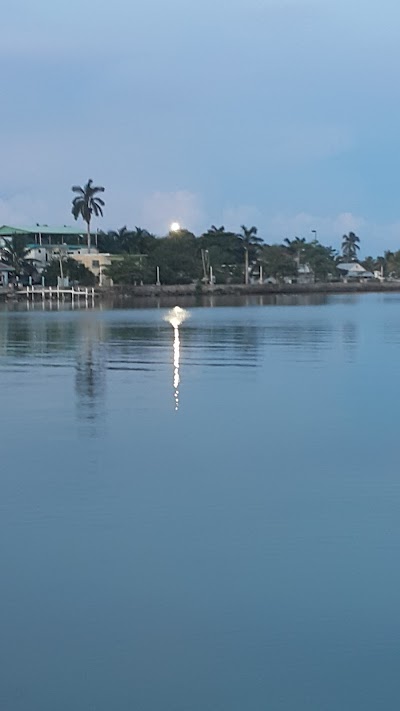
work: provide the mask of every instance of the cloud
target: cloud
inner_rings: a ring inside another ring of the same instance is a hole
[[[390,222],[377,222],[348,211],[330,215],[302,212],[290,214],[282,212],[270,215],[255,205],[229,205],[218,215],[204,208],[202,196],[189,190],[167,191],[156,191],[133,203],[128,188],[119,198],[116,205],[110,204],[111,214],[104,225],[97,224],[106,229],[127,223],[129,227],[138,224],[162,236],[167,233],[171,222],[176,221],[196,234],[200,234],[212,224],[224,224],[227,229],[238,231],[242,224],[257,226],[261,237],[268,243],[281,243],[284,238],[304,237],[308,240],[314,237],[313,230],[317,231],[317,238],[323,244],[340,249],[343,234],[353,231],[361,238],[361,256],[383,254],[384,250],[400,250],[400,219]],[[13,195],[0,197],[0,224],[29,225],[39,223],[52,224],[72,224],[68,201],[62,200],[56,201],[53,196],[47,194],[43,197],[17,190]]]
[[[201,202],[201,198],[196,194],[187,190],[180,190],[173,192],[163,192],[157,191],[144,198],[141,214],[141,221],[142,225],[162,236],[167,233],[171,223],[175,221],[187,229],[195,232],[201,230],[201,226],[204,221],[204,215]]]
[[[319,238],[324,241],[334,238],[340,237],[345,233],[351,231],[358,232],[363,230],[367,224],[364,218],[353,214],[349,212],[340,213],[332,217],[326,216],[320,216],[302,212],[294,215],[277,214],[267,221],[268,229],[274,240],[287,237],[302,236],[307,238],[312,236],[312,231],[316,229]]]
[[[382,254],[386,250],[400,250],[400,220],[389,222],[378,222],[372,221],[364,216],[345,211],[332,215],[324,215],[302,212],[290,214],[282,212],[271,215],[267,214],[254,205],[240,205],[226,208],[223,212],[223,223],[229,229],[238,230],[241,224],[258,226],[260,236],[269,244],[280,243],[286,238],[303,237],[309,240],[315,238],[314,229],[318,240],[323,244],[340,249],[343,234],[353,231],[361,238],[361,252],[363,256]],[[219,220],[209,218],[209,222],[219,222]]]
[[[261,234],[267,243],[279,242],[286,237],[292,238],[296,236],[312,239],[314,235],[311,231],[316,230],[318,240],[325,245],[329,244],[339,249],[343,234],[353,231],[361,238],[361,251],[362,255],[383,253],[386,249],[395,250],[400,249],[400,221],[378,223],[350,212],[343,212],[330,216],[324,216],[302,212],[297,214],[291,215],[281,213],[264,219],[260,224],[262,228]]]

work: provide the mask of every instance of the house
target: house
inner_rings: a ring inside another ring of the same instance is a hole
[[[351,262],[347,263],[341,263],[337,265],[337,269],[341,272],[342,277],[347,280],[348,279],[367,279],[374,278],[373,274],[365,269],[362,265],[357,262]]]
[[[33,260],[37,270],[40,274],[44,270],[48,263],[56,259],[74,258],[75,255],[88,254],[88,248],[84,245],[52,244],[40,244],[32,243],[27,245],[28,253],[26,258]],[[91,248],[91,254],[97,254],[98,252],[97,248]]]

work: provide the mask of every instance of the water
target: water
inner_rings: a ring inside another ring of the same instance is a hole
[[[299,305],[191,308],[191,318],[180,327],[178,365],[173,328],[163,320],[166,309],[63,312],[0,312],[1,471],[0,476],[0,562],[1,570],[0,643],[0,708],[6,711],[207,711],[373,711],[399,708],[400,475],[398,442],[400,390],[400,298],[394,294],[324,298],[315,306],[290,298]],[[176,366],[179,370],[178,406],[176,410]]]

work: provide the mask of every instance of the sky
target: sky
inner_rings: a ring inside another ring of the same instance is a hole
[[[338,247],[343,233],[353,230],[360,236],[363,255],[400,248],[400,192],[398,162],[400,151],[400,44],[398,40],[400,6],[396,0],[185,0],[103,0],[15,0],[1,8],[0,79],[0,224],[71,224],[71,186],[91,178],[105,187],[106,213],[96,226],[105,229],[139,225],[163,236],[173,220],[198,234],[213,224],[236,230],[243,224],[258,226],[260,236],[269,243],[296,236],[312,238],[315,229],[321,242]]]

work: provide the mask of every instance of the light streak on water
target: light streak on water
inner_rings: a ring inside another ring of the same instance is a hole
[[[178,411],[179,407],[179,396],[180,374],[180,345],[179,326],[190,316],[189,312],[179,307],[176,307],[169,312],[163,319],[171,324],[174,330],[173,355],[173,364],[174,368],[173,379],[174,398],[175,406],[175,411]]]
[[[179,371],[180,365],[180,348],[179,329],[176,325],[174,328],[174,370],[173,385],[174,389],[175,411],[179,410],[179,393],[180,375]]]

